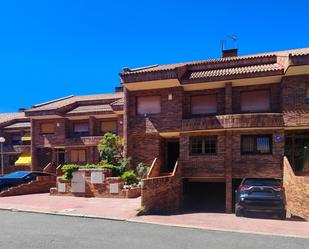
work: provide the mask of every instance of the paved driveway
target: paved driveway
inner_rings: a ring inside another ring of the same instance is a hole
[[[78,216],[86,216],[102,218],[109,218],[134,222],[148,223],[177,226],[224,231],[232,231],[250,233],[303,237],[309,237],[309,222],[296,221],[288,220],[284,221],[273,219],[265,219],[243,218],[237,217],[233,214],[207,213],[189,213],[161,216],[157,215],[141,216],[136,216],[140,207],[140,198],[132,199],[96,198],[63,197],[65,196],[49,196],[49,194],[36,194],[32,195],[28,195],[8,197],[4,197],[0,198],[0,209],[14,209],[24,211],[47,213],[53,213]]]

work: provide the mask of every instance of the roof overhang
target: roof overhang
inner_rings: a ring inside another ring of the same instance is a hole
[[[158,80],[146,81],[131,83],[123,83],[124,87],[129,90],[132,91],[145,90],[156,89],[169,88],[173,87],[177,87],[181,86],[181,85],[178,79],[168,79],[164,80]]]

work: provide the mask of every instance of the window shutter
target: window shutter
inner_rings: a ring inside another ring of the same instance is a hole
[[[110,132],[115,133],[117,130],[117,122],[115,121],[102,121],[101,124],[101,132],[106,133],[106,132]]]
[[[79,133],[88,132],[89,130],[89,124],[87,123],[75,123],[74,126],[74,131],[75,133]]]
[[[40,133],[45,134],[50,134],[54,133],[55,130],[54,123],[42,123],[40,127]]]
[[[270,91],[266,90],[262,91],[258,91],[242,92],[241,95],[241,111],[269,111],[270,109]]]
[[[138,97],[137,100],[137,112],[139,115],[148,114],[153,114],[160,113],[161,111],[161,109],[160,96],[144,96],[142,97]]]
[[[214,94],[210,95],[206,95],[192,96],[191,99],[191,114],[213,114],[217,112],[217,96]]]

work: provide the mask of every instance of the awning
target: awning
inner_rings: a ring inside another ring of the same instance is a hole
[[[24,141],[31,141],[31,136],[25,136],[21,137],[21,140]]]
[[[30,166],[31,164],[31,156],[29,155],[21,155],[15,163],[15,166]]]

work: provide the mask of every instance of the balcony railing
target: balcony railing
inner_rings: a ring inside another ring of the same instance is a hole
[[[182,131],[200,130],[211,129],[218,129],[241,128],[249,128],[272,127],[283,127],[284,123],[283,122],[283,114],[279,113],[252,113],[248,114],[242,114],[220,115],[204,117],[200,117],[188,119],[184,119],[182,122]]]

